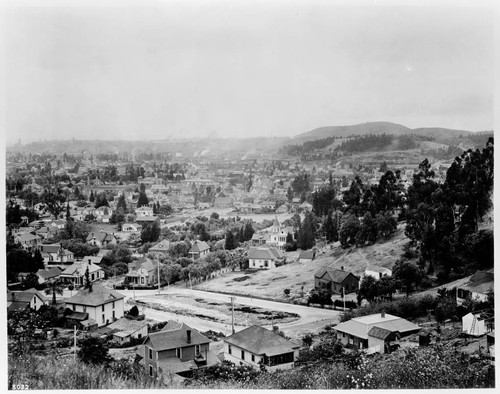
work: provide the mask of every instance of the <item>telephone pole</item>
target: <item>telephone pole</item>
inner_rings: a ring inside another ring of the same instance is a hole
[[[235,297],[233,296],[231,297],[230,297],[232,308],[232,334],[236,333],[235,332],[234,323],[234,303]]]

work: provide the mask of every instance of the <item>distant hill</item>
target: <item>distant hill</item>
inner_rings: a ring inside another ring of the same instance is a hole
[[[411,129],[402,125],[389,122],[367,122],[367,123],[345,126],[332,126],[322,127],[303,133],[297,135],[287,143],[298,144],[308,141],[333,137],[347,137],[355,135],[363,135],[372,134],[376,135],[383,134],[391,134],[396,136],[408,134],[413,134],[431,137],[437,142],[453,140],[460,135],[467,135],[473,132],[462,130],[457,130],[442,128],[423,128]]]

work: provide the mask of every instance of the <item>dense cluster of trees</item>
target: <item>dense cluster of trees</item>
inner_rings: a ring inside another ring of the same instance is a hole
[[[417,146],[416,141],[418,139],[432,140],[430,138],[411,135],[405,135],[397,136],[390,134],[382,134],[380,135],[369,135],[357,136],[345,141],[335,148],[335,151],[353,153],[379,151],[408,150],[413,149]]]
[[[427,269],[428,274],[438,270],[438,278],[442,281],[447,281],[453,271],[460,276],[466,268],[485,268],[493,266],[493,254],[492,248],[485,249],[482,261],[473,260],[471,265],[472,250],[477,250],[477,244],[492,245],[492,233],[485,231],[478,233],[478,223],[492,206],[493,178],[493,137],[490,137],[484,150],[469,150],[456,158],[448,170],[444,183],[434,181],[434,172],[426,159],[420,164],[418,173],[414,175],[413,183],[408,190],[406,217],[407,223],[405,232],[419,254],[421,267]]]

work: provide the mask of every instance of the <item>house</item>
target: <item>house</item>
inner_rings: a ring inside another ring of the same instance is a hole
[[[137,216],[136,219],[136,223],[141,226],[145,225],[146,224],[151,223],[151,224],[157,221],[159,221],[159,218],[156,216]]]
[[[42,305],[46,305],[48,302],[47,298],[41,293],[37,290],[33,288],[23,291],[7,291],[7,308],[8,312],[18,311],[27,309],[31,309],[38,310]]]
[[[273,224],[270,228],[268,235],[268,239],[266,242],[266,244],[273,246],[282,251],[285,249],[286,242],[288,234],[291,234],[294,239],[294,228],[290,226],[282,226],[276,217],[273,222]]]
[[[224,360],[232,362],[237,365],[243,364],[258,369],[262,366],[268,371],[289,369],[293,367],[299,353],[300,345],[294,343],[269,330],[259,326],[254,325],[223,339],[224,345]]]
[[[167,325],[159,332],[149,334],[144,343],[143,354],[145,367],[148,374],[153,377],[158,377],[164,372],[168,372],[178,374],[185,377],[191,377],[194,371],[214,365],[220,362],[216,355],[209,349],[210,340],[196,330],[183,323],[178,323],[174,321],[168,321]]]
[[[371,266],[370,268],[366,268],[365,273],[364,271],[364,276],[371,276],[378,280],[384,276],[392,276],[392,270],[383,267]]]
[[[135,213],[137,217],[137,219],[141,217],[151,217],[154,215],[153,210],[153,209],[147,206],[143,206],[138,208],[135,210]]]
[[[146,257],[143,257],[139,259],[128,264],[129,271],[126,276],[126,279],[130,284],[142,286],[149,286],[153,284],[154,277],[157,271],[158,267],[158,261],[154,261]]]
[[[89,272],[89,278],[92,283],[98,280],[104,279],[105,275],[104,270],[100,267],[95,264],[86,262],[77,262],[66,268],[60,275],[61,280],[65,283],[71,283],[76,286],[80,286],[85,284],[85,277],[87,268]]]
[[[342,289],[344,289],[344,294],[355,292],[359,289],[359,278],[353,274],[344,270],[342,266],[341,270],[327,267],[323,267],[314,274],[315,282],[315,289],[327,289],[336,294],[342,294]]]
[[[14,242],[20,244],[23,249],[27,251],[33,251],[38,248],[40,244],[42,239],[40,236],[31,234],[32,233],[27,233],[18,236],[14,238]]]
[[[89,290],[89,288],[81,290],[78,293],[66,300],[66,307],[76,312],[88,313],[88,318],[95,321],[99,327],[103,326],[124,316],[124,298],[125,296],[113,290],[97,285],[93,285]]]
[[[133,223],[124,223],[122,226],[122,232],[137,232],[141,231],[141,226]]]
[[[102,263],[102,260],[104,256],[100,255],[102,256],[85,256],[78,262],[84,262],[90,264],[94,264],[98,265]]]
[[[194,258],[192,259],[197,259],[209,254],[210,252],[210,248],[206,242],[197,240],[192,243],[191,249],[189,252],[190,257]]]
[[[389,353],[393,350],[398,347],[400,338],[419,332],[421,327],[402,318],[381,312],[380,313],[354,318],[335,326],[336,337],[343,345],[366,350],[368,354],[379,352],[380,353]]]
[[[254,233],[250,241],[251,245],[254,246],[264,245],[268,240],[269,238],[269,234],[265,233]]]
[[[137,339],[141,339],[147,337],[148,333],[148,324],[143,321],[132,320],[123,317],[112,323],[107,326],[105,330],[110,330],[107,335],[112,335],[112,340],[118,343],[118,344],[122,344],[130,342],[132,338]]]
[[[102,231],[98,232],[91,232],[87,237],[86,241],[91,245],[95,246],[102,247],[110,245],[113,245],[117,243],[117,240],[114,234],[109,233]]]
[[[478,302],[486,302],[488,299],[488,293],[494,289],[494,273],[486,271],[480,271],[478,270],[471,276],[468,282],[461,286],[457,287],[457,304],[460,305],[468,298]]]
[[[302,250],[299,252],[299,256],[298,258],[300,263],[308,263],[312,262],[315,256],[315,252],[311,250]]]
[[[249,268],[270,269],[276,268],[275,262],[282,258],[280,251],[273,247],[251,247],[248,252],[249,264]]]
[[[72,252],[68,250],[63,248],[60,244],[41,244],[40,247],[40,251],[46,265],[68,264],[74,261],[74,256]]]
[[[494,329],[494,315],[493,310],[482,310],[468,313],[462,317],[462,332],[468,335],[475,336],[481,336],[488,333],[492,332]]]
[[[170,243],[169,241],[165,239],[156,244],[149,248],[148,252],[157,255],[163,256],[167,256],[168,255],[168,251],[170,247]]]
[[[51,267],[53,268],[45,269],[40,269],[35,273],[37,274],[39,283],[41,284],[45,283],[49,281],[56,280],[58,279],[63,270],[61,268],[57,267]]]

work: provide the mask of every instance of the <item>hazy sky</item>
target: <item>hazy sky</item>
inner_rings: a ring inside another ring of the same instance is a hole
[[[296,1],[147,1],[96,2],[39,0],[12,3],[3,10],[3,31],[6,71],[3,86],[5,94],[5,129],[9,141],[21,138],[23,142],[44,138],[113,139],[164,138],[170,136],[291,136],[320,126],[353,124],[371,121],[392,121],[410,127],[439,126],[477,131],[493,129],[493,13],[491,8],[472,6],[421,6],[388,6],[382,1],[363,2],[355,6],[320,0]]]

